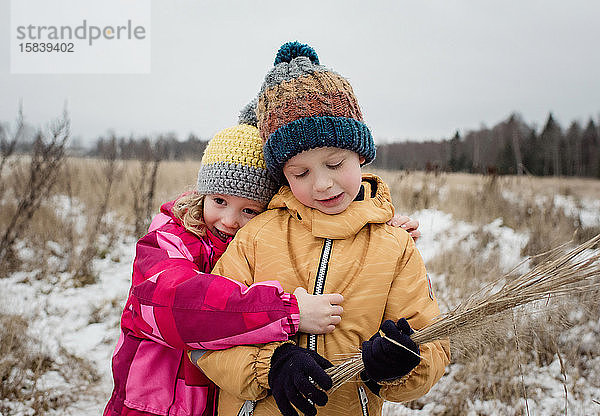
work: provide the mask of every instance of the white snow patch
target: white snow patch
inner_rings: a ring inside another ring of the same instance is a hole
[[[479,227],[465,222],[455,220],[452,215],[435,209],[425,209],[414,213],[411,217],[419,220],[422,236],[417,242],[417,246],[424,260],[425,264],[443,251],[451,250],[454,246],[461,244],[467,251],[479,243],[473,238]],[[526,234],[517,232],[508,227],[504,226],[501,219],[497,219],[480,228],[484,231],[490,233],[494,238],[483,250],[478,252],[477,256],[488,256],[492,254],[498,254],[501,268],[506,272],[510,270],[525,259],[521,254],[521,250],[527,243],[529,238]]]

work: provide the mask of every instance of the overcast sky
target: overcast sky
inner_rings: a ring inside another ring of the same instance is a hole
[[[446,138],[457,129],[462,132],[497,123],[517,110],[528,123],[543,124],[550,110],[564,127],[572,120],[598,119],[600,112],[600,23],[600,2],[589,0],[517,0],[355,1],[190,1],[152,1],[151,46],[151,74],[119,75],[11,75],[8,29],[0,31],[0,122],[14,121],[21,100],[26,120],[40,126],[61,114],[66,101],[71,118],[73,135],[88,143],[111,130],[120,135],[155,135],[171,132],[184,139],[191,133],[206,138],[235,123],[239,109],[256,94],[280,44],[295,39],[315,47],[322,63],[349,78],[376,140]],[[0,0],[0,28],[10,27],[10,0]]]

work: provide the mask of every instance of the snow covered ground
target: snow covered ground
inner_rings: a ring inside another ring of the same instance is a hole
[[[117,243],[111,255],[103,259],[94,259],[94,268],[98,273],[98,283],[78,288],[70,287],[63,290],[59,275],[54,279],[29,280],[24,273],[16,273],[11,277],[0,280],[0,292],[4,301],[0,306],[0,312],[21,315],[30,322],[29,331],[34,338],[42,341],[40,348],[51,356],[61,356],[60,349],[62,347],[85,360],[95,368],[101,379],[97,386],[92,386],[92,395],[84,395],[66,411],[62,409],[48,414],[100,415],[112,388],[110,361],[112,351],[118,339],[120,314],[126,299],[130,283],[132,262],[134,257],[135,239],[126,238]],[[43,377],[41,387],[51,387],[58,390],[69,389],[69,381],[53,371]],[[15,403],[14,415],[33,415],[26,405]],[[63,365],[70,365],[68,361]]]
[[[130,237],[122,237],[114,246],[111,253],[103,259],[96,259],[93,266],[99,277],[97,283],[77,288],[64,285],[64,276],[47,276],[37,279],[28,278],[30,274],[16,273],[5,279],[0,279],[1,312],[21,315],[30,322],[29,332],[41,342],[39,347],[50,354],[60,356],[61,347],[92,365],[100,377],[99,381],[68,408],[49,412],[56,415],[100,415],[112,388],[110,369],[110,358],[119,334],[119,318],[129,288],[135,241]],[[540,367],[527,363],[524,369],[524,380],[530,392],[543,400],[520,401],[518,405],[510,407],[496,400],[471,400],[468,415],[502,415],[523,414],[540,415],[565,414],[565,381],[557,356],[548,366]],[[600,414],[600,357],[598,351],[600,322],[592,322],[572,329],[565,336],[572,337],[590,351],[589,380],[580,375],[576,381],[568,380],[566,384],[578,392],[568,392],[568,415]],[[480,227],[453,219],[451,215],[438,210],[428,209],[411,215],[420,220],[422,236],[417,245],[426,262],[442,251],[461,244],[466,250],[477,245],[472,234]],[[451,364],[443,378],[422,401],[422,409],[409,409],[399,404],[386,404],[384,413],[388,415],[441,415],[448,411],[446,398],[449,392],[460,392],[463,384],[453,379],[461,364]],[[500,253],[499,263],[506,272],[522,260],[521,250],[528,241],[528,236],[503,226],[500,219],[482,227],[492,238],[479,254],[484,256],[486,250]],[[583,207],[576,207],[567,199],[555,201],[571,214],[576,213],[587,223],[597,225],[599,208],[598,201],[590,201]],[[42,386],[68,390],[70,381],[52,370],[41,378]],[[0,397],[0,404],[12,409],[8,415],[32,415],[32,409],[25,403],[10,403]],[[438,294],[443,293],[445,276],[431,273],[433,284]]]

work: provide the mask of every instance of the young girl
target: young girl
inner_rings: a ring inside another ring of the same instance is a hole
[[[114,390],[103,415],[216,415],[217,387],[186,359],[184,351],[194,349],[215,350],[237,345],[286,340],[299,331],[316,334],[330,333],[340,321],[342,296],[338,294],[314,296],[300,288],[292,294],[284,293],[274,273],[268,281],[247,287],[236,281],[209,273],[239,228],[261,212],[278,188],[267,174],[262,154],[262,144],[256,128],[245,123],[219,132],[209,143],[202,159],[196,191],[162,205],[160,214],[153,219],[148,234],[138,240],[133,268],[133,281],[121,320],[121,334],[113,356]],[[397,219],[398,225],[404,223],[410,227],[419,226],[403,217]]]

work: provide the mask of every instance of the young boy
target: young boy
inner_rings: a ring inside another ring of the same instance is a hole
[[[297,415],[292,405],[306,414],[317,414],[314,404],[326,406],[318,410],[320,415],[380,415],[384,399],[392,401],[408,401],[422,396],[440,379],[449,360],[449,345],[446,340],[416,346],[410,339],[411,328],[421,329],[440,313],[421,258],[407,232],[384,224],[394,215],[388,187],[375,175],[361,175],[361,166],[375,158],[375,147],[370,131],[365,124],[350,84],[338,74],[320,65],[315,51],[308,46],[293,42],[282,46],[260,92],[257,110],[258,124],[263,139],[267,170],[284,185],[271,201],[268,210],[241,229],[217,264],[214,273],[238,278],[247,285],[264,280],[277,279],[287,292],[301,285],[312,293],[341,293],[344,298],[344,316],[336,330],[328,335],[298,335],[293,342],[234,347],[228,350],[193,355],[196,364],[220,387],[219,414],[224,416],[243,414],[244,409],[254,409],[254,415]],[[366,369],[356,383],[346,383],[328,397],[312,383],[326,390],[331,386],[331,380],[323,370],[332,361],[361,347]],[[252,404],[244,400],[259,400]]]

